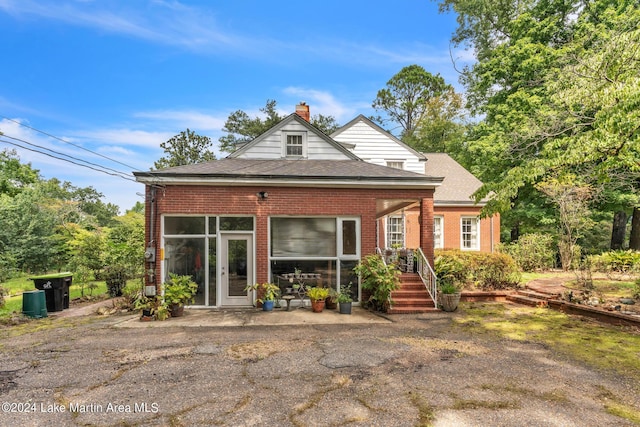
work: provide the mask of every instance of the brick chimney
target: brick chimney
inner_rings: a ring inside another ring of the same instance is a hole
[[[296,114],[298,115],[308,122],[310,121],[310,113],[309,106],[305,103],[307,102],[301,101],[296,107]]]

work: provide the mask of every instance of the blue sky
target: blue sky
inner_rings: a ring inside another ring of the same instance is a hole
[[[126,173],[148,170],[163,153],[158,145],[188,128],[217,142],[228,114],[240,108],[255,117],[268,99],[275,99],[282,114],[292,113],[298,101],[307,101],[313,114],[333,115],[341,125],[360,114],[373,115],[371,104],[378,90],[405,65],[418,64],[433,73],[440,73],[448,83],[458,86],[458,76],[451,58],[452,54],[459,68],[472,59],[470,52],[459,50],[450,53],[450,37],[456,26],[454,14],[439,14],[437,4],[426,0],[366,1],[224,1],[0,0],[0,82],[0,139],[27,145],[16,138]],[[105,195],[105,201],[119,205],[122,212],[141,200],[142,185],[0,142],[0,149],[16,148],[23,162],[29,162],[47,178],[57,177],[79,187],[92,186]]]

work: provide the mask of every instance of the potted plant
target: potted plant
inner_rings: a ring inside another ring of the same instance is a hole
[[[169,273],[169,280],[164,285],[164,298],[165,304],[169,307],[172,317],[179,317],[183,315],[184,305],[189,303],[193,304],[195,300],[194,298],[198,288],[198,284],[192,280],[191,275],[178,275],[173,273]]]
[[[458,306],[461,296],[460,289],[453,283],[446,282],[440,284],[439,289],[440,293],[439,298],[439,302],[443,310],[448,312],[452,312],[456,310]]]
[[[257,292],[257,297],[256,301],[262,304],[263,311],[272,311],[275,303],[276,299],[278,299],[280,294],[280,289],[277,284],[271,283],[257,283],[248,286],[244,289],[247,291],[252,290]]]
[[[339,312],[342,314],[351,314],[352,304],[353,300],[351,294],[351,284],[342,286],[338,295],[337,300],[339,304]]]
[[[375,310],[386,312],[393,302],[391,299],[391,292],[400,289],[400,277],[401,273],[396,264],[392,263],[386,264],[382,257],[374,254],[365,256],[353,270],[361,278],[362,289],[370,293],[369,299],[366,303],[372,305]]]
[[[136,296],[133,302],[133,306],[135,310],[141,310],[141,314],[140,321],[150,321],[155,319],[160,320],[166,320],[169,316],[169,312],[168,308],[160,296],[147,296],[140,291]]]
[[[325,301],[325,308],[328,309],[333,310],[337,308],[338,306],[338,298],[339,294],[336,290],[332,288],[328,288],[329,293]]]
[[[322,312],[324,308],[326,299],[329,295],[329,289],[321,287],[313,287],[307,289],[307,295],[310,299],[313,312]]]
[[[140,321],[148,321],[153,320],[153,316],[151,298],[146,296],[143,292],[138,292],[135,297],[133,301],[133,306],[134,310],[141,310],[141,314]]]

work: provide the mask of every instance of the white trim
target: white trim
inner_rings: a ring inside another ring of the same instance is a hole
[[[390,242],[391,231],[390,228],[390,220],[395,219],[400,219],[401,228],[401,232],[394,232],[394,234],[399,234],[401,237],[400,247],[405,247],[406,238],[406,234],[405,232],[406,228],[405,219],[405,214],[399,215],[388,215],[385,224],[385,241],[386,247],[392,247],[393,243]]]
[[[337,254],[339,259],[346,260],[359,260],[361,251],[361,225],[359,217],[346,217],[338,216],[337,219]],[[342,226],[344,221],[355,221],[356,225],[356,254],[344,254],[343,251],[344,248],[343,243],[343,239]]]
[[[291,178],[276,178],[266,177],[262,178],[222,177],[185,177],[175,178],[155,177],[151,178],[139,179],[139,182],[156,185],[190,185],[229,186],[251,186],[258,185],[266,187],[280,187],[284,186],[295,187],[340,188],[413,189],[433,189],[441,185],[440,181],[421,181],[407,180],[405,184],[402,179],[396,178],[368,179],[359,180],[346,178],[338,180],[329,178],[310,178],[301,177],[297,179]]]
[[[160,276],[157,280],[161,282],[167,274],[166,267],[166,239],[187,238],[200,238],[204,239],[205,254],[202,255],[204,259],[206,253],[206,260],[203,259],[203,268],[206,267],[206,272],[204,275],[204,284],[205,288],[204,297],[205,304],[191,306],[189,307],[200,308],[221,307],[222,300],[221,277],[221,272],[220,265],[216,262],[216,298],[215,305],[209,305],[210,298],[209,261],[210,239],[215,237],[217,259],[220,259],[222,247],[222,239],[224,236],[245,235],[251,235],[252,252],[251,255],[253,257],[251,271],[247,274],[252,274],[252,278],[257,277],[257,267],[256,258],[257,254],[256,233],[257,220],[256,215],[246,214],[218,214],[214,213],[200,214],[194,214],[170,213],[160,215],[160,245],[159,250],[161,253],[159,260],[160,266]],[[165,217],[197,217],[204,218],[205,222],[205,229],[203,234],[171,234],[165,235]],[[252,218],[252,230],[220,230],[220,217],[237,217]],[[216,230],[212,232],[209,227],[209,222],[211,218],[216,218]]]

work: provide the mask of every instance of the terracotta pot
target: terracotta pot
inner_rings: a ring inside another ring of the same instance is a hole
[[[170,307],[170,311],[171,317],[182,317],[184,313],[184,305],[178,304],[172,304]]]
[[[312,311],[318,313],[322,312],[325,306],[325,300],[312,300],[311,303]]]

